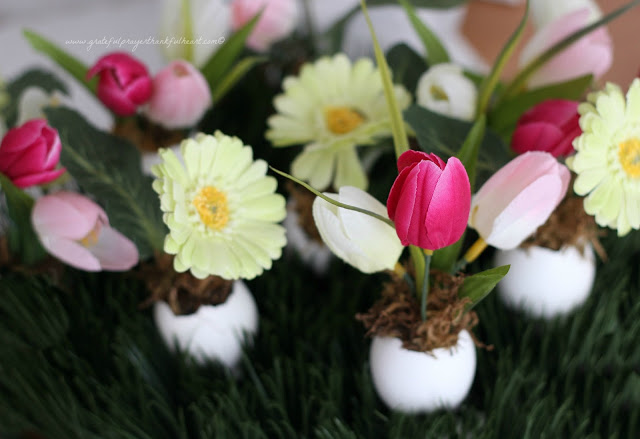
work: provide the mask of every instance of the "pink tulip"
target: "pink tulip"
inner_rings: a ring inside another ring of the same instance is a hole
[[[545,101],[537,105],[523,114],[519,120],[512,137],[511,144],[512,149],[519,154],[529,151],[547,151],[555,157],[567,156],[574,152],[572,141],[582,133],[579,124],[578,102],[558,99]]]
[[[120,116],[129,116],[135,114],[138,107],[148,101],[152,92],[152,84],[150,76],[144,64],[127,54],[116,52],[100,58],[87,74],[87,80],[98,74],[99,78],[97,89],[97,96],[105,106]]]
[[[32,224],[43,246],[48,252],[67,264],[81,270],[90,271],[108,270],[113,271],[125,271],[137,264],[139,257],[136,246],[122,234],[110,227],[106,213],[96,204],[87,197],[71,192],[59,192],[37,199],[32,211]]]
[[[257,51],[262,52],[267,51],[272,44],[290,34],[296,26],[297,14],[296,0],[233,0],[231,4],[232,20],[232,29],[236,31],[243,26],[262,10],[262,15],[247,40],[247,46]]]
[[[593,74],[595,78],[599,78],[610,69],[613,58],[613,49],[611,40],[606,28],[601,27],[586,35],[553,58],[532,75],[529,81],[529,86],[536,87],[551,83],[559,82],[589,74]],[[521,56],[520,63],[524,65],[569,35],[589,24],[590,12],[589,8],[583,8],[564,15],[539,29],[524,49]]]
[[[461,162],[455,157],[450,158],[446,163],[434,154],[427,154],[423,152],[410,150],[403,153],[398,160],[399,175],[392,186],[387,202],[389,218],[395,222],[396,232],[403,245],[416,245],[424,249],[435,250],[455,243],[462,235],[466,228],[470,207],[470,185],[467,173]]]
[[[61,150],[61,142],[57,131],[49,126],[45,119],[34,119],[8,131],[0,144],[0,172],[4,174],[19,188],[24,188],[53,181],[65,172],[65,168],[55,169],[58,164]]]
[[[149,119],[169,129],[187,128],[196,124],[202,117],[211,104],[212,100],[208,84],[202,74],[188,62],[180,60],[175,60],[155,75],[153,82],[154,91],[145,112]]]
[[[545,223],[550,215],[564,197],[570,180],[570,171],[549,153],[536,151],[522,154],[505,165],[488,180],[473,197],[469,225],[476,230],[486,243],[502,250],[509,250],[518,246],[540,226]]]

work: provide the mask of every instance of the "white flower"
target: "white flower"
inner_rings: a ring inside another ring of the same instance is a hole
[[[313,204],[313,216],[320,234],[323,240],[336,256],[365,273],[371,273],[388,269],[392,271],[404,248],[399,239],[394,228],[387,224],[363,213],[337,207],[317,196]],[[339,194],[324,194],[342,203],[365,209],[387,218],[387,210],[385,206],[369,194],[355,187],[346,186],[339,189]]]
[[[536,28],[541,28],[561,17],[571,12],[584,8],[588,8],[589,12],[589,17],[588,24],[601,18],[602,14],[598,6],[594,0],[535,0],[530,2],[529,9],[529,14],[533,23]]]
[[[469,121],[474,119],[478,94],[475,86],[472,81],[464,76],[462,68],[454,64],[446,63],[435,65],[422,75],[418,82],[416,93],[416,97],[418,104],[430,110],[452,117]]]

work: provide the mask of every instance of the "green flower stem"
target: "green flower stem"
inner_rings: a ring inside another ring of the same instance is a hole
[[[412,245],[409,247],[411,258],[413,262],[416,279],[416,293],[421,292],[422,290],[424,280],[424,276],[425,258],[422,249],[416,246]]]
[[[194,40],[193,25],[191,11],[191,4],[190,0],[182,0],[181,7],[181,17],[183,24],[183,35],[185,39],[191,42]],[[194,58],[194,44],[187,44],[185,49],[184,56],[185,60],[193,64]]]
[[[530,76],[556,55],[561,52],[581,38],[599,27],[613,20],[632,8],[640,4],[640,0],[634,0],[605,16],[599,20],[571,34],[531,61],[525,66],[505,89],[500,100],[508,98],[519,92],[525,85]]]
[[[424,322],[427,318],[427,300],[429,289],[429,274],[432,252],[423,251],[424,261],[423,282],[421,292],[421,317]]]
[[[271,170],[272,170],[278,174],[287,178],[302,186],[324,200],[338,207],[362,213],[368,215],[385,223],[391,227],[395,229],[395,225],[391,220],[373,212],[354,206],[342,203],[335,200],[323,194],[304,182],[286,173],[269,166]]]

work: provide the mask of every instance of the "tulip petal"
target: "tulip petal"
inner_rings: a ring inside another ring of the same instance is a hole
[[[2,139],[0,146],[0,150],[3,153],[16,153],[23,150],[28,147],[40,137],[42,130],[47,124],[46,119],[34,119],[18,127],[9,130]]]
[[[513,149],[516,153],[521,154],[532,150],[551,152],[555,148],[557,144],[563,140],[563,133],[558,127],[546,122],[531,122],[517,128],[514,132],[511,143]]]
[[[85,247],[74,241],[55,236],[41,236],[41,241],[45,249],[51,254],[65,263],[76,268],[86,271],[100,271],[101,267],[100,263],[96,257]]]
[[[347,237],[337,216],[337,208],[319,197],[317,197],[312,206],[312,212],[315,224],[324,242],[335,255],[344,261],[351,264],[351,259],[348,255],[350,254],[359,253],[359,249]],[[325,193],[324,195],[336,200],[338,199],[338,195],[333,193]]]
[[[88,249],[98,260],[103,270],[118,271],[124,271],[128,270],[137,264],[139,257],[138,251],[134,243],[116,230],[105,225],[101,230],[97,243]]]
[[[32,174],[21,177],[16,178],[12,181],[14,185],[20,188],[27,188],[34,185],[47,183],[53,181],[59,177],[66,172],[66,168],[61,168],[61,169]]]
[[[96,224],[97,216],[89,216],[85,215],[75,207],[66,201],[60,198],[57,194],[42,197],[37,200],[32,210],[32,223],[36,232],[42,240],[50,238],[62,238],[70,240],[80,240],[89,234]]]

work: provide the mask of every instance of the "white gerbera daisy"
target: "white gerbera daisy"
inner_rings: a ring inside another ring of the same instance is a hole
[[[283,83],[284,94],[278,95],[273,102],[278,113],[269,118],[266,136],[275,146],[287,146],[305,143],[304,151],[293,161],[291,172],[295,177],[307,181],[320,191],[332,185],[337,188],[347,185],[365,189],[368,181],[357,155],[356,146],[373,144],[378,138],[391,135],[391,123],[385,98],[380,73],[369,59],[361,59],[352,64],[343,53],[330,58],[325,56],[314,63],[303,66],[298,77],[287,77]],[[395,95],[401,110],[409,106],[411,98],[403,86],[395,86]]]
[[[575,156],[567,160],[567,164],[578,176],[574,184],[574,191],[580,195],[588,195],[583,202],[586,213],[594,216],[599,225],[617,229],[619,237],[625,235],[632,229],[640,229],[640,79],[634,79],[625,98],[619,86],[608,83],[603,91],[590,94],[587,102],[580,105],[578,110],[581,115],[580,124],[583,134],[574,140],[573,145],[577,152]]]
[[[195,139],[187,139],[181,143],[181,154],[185,165],[170,149],[161,149],[159,153],[164,163],[152,167],[152,172],[157,178],[153,184],[154,190],[159,194],[165,222],[171,230],[165,240],[164,249],[167,253],[176,255],[174,259],[174,269],[179,272],[190,270],[195,277],[200,278],[215,275],[228,279],[251,279],[272,267],[272,261],[279,258],[286,241],[284,228],[276,224],[285,217],[285,200],[281,195],[274,193],[277,185],[275,178],[266,176],[267,164],[264,160],[253,160],[252,148],[244,145],[240,139],[216,132],[215,136],[200,134]]]

